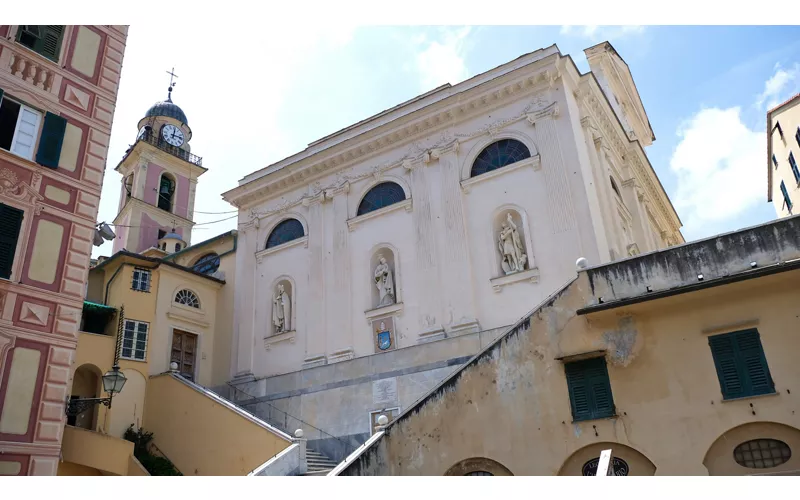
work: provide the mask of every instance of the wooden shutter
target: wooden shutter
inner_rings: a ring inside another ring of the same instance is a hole
[[[721,390],[724,399],[728,399],[740,397],[744,396],[744,386],[741,375],[737,366],[736,353],[736,345],[733,335],[727,334],[709,337],[709,343],[720,383]]]
[[[10,279],[20,230],[23,217],[23,211],[0,203],[0,278]]]
[[[63,36],[65,26],[51,25],[44,26],[40,26],[41,32],[41,38],[36,42],[35,50],[42,55],[56,62],[57,63]]]
[[[609,417],[614,415],[615,409],[606,364],[604,358],[594,358],[565,364],[565,368],[573,416],[575,421]]]
[[[774,386],[764,354],[758,331],[754,329],[738,332],[735,337],[741,370],[744,374],[746,393],[750,395],[768,394],[774,392]]]
[[[58,167],[67,121],[66,119],[47,111],[45,118],[36,158],[36,162],[44,166],[54,169]]]

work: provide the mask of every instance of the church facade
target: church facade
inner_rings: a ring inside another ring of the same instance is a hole
[[[591,71],[582,75],[570,57],[562,55],[555,45],[536,51],[453,86],[445,85],[310,144],[304,151],[246,176],[223,197],[239,209],[232,354],[233,398],[268,421],[274,411],[284,412],[327,434],[359,444],[370,435],[378,413],[395,416],[575,275],[575,261],[582,257],[595,266],[682,243],[681,224],[643,149],[655,139],[628,67],[610,44],[604,43],[585,50]]]

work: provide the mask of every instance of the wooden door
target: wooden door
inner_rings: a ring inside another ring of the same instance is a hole
[[[196,357],[197,339],[197,335],[179,330],[174,330],[172,343],[171,362],[177,363],[179,372],[184,378],[194,381]]]

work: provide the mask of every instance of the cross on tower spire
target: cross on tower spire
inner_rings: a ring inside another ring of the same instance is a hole
[[[167,71],[167,74],[169,74],[171,78],[170,77],[170,82],[168,90],[168,101],[171,102],[171,93],[173,89],[176,84],[177,83],[173,80],[179,76],[174,73],[174,67],[169,71]]]

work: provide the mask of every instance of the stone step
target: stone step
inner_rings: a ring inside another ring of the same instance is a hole
[[[308,472],[302,475],[306,476],[327,476],[327,474],[333,469],[326,469],[325,470],[311,471]]]

